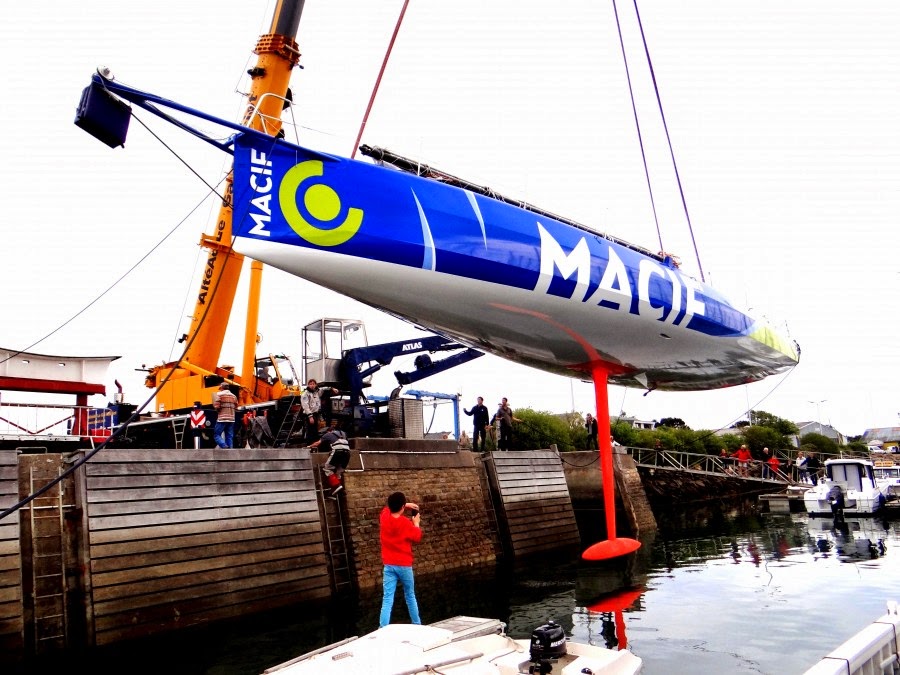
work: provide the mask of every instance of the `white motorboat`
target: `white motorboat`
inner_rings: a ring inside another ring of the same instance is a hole
[[[887,499],[900,498],[900,465],[880,465],[876,463],[873,468],[875,479]]]
[[[563,675],[589,674],[598,675],[628,675],[641,673],[642,661],[628,650],[616,651],[597,646],[569,642],[562,627],[551,621],[535,630],[530,640],[515,640],[505,635],[505,625],[498,620],[464,616],[458,616],[429,625],[392,624],[360,637],[354,637],[308,653],[264,671],[264,675],[350,674],[373,675],[414,675],[418,673],[451,673],[455,675],[517,675],[521,673],[559,673]]]
[[[886,499],[883,489],[876,481],[873,464],[869,459],[852,458],[826,459],[825,466],[825,478],[804,493],[804,505],[809,515],[871,515],[877,513],[884,506]]]

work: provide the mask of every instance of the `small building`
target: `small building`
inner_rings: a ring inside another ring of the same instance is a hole
[[[864,433],[861,440],[869,446],[880,446],[882,452],[886,452],[895,453],[900,452],[900,427],[887,427],[883,428],[877,428],[867,429]]]
[[[845,436],[831,426],[817,421],[795,422],[799,430],[796,436],[796,446],[800,447],[800,439],[807,434],[814,433],[824,436],[832,440],[839,445],[846,445],[847,442]]]
[[[624,423],[635,429],[652,430],[656,428],[657,424],[657,420],[640,420],[631,416],[622,416],[615,420],[615,423]]]

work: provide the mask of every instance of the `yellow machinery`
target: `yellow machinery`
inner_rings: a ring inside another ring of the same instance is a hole
[[[208,250],[208,258],[188,333],[183,337],[186,347],[181,360],[149,368],[145,383],[150,389],[162,385],[156,397],[157,411],[185,411],[196,401],[208,404],[221,381],[232,383],[241,405],[275,400],[300,393],[302,385],[286,356],[272,354],[257,357],[259,303],[262,277],[262,262],[252,261],[243,354],[240,373],[232,366],[222,366],[218,364],[244,260],[243,256],[231,250],[233,175],[229,173],[214,235],[202,235],[201,245]],[[292,69],[298,64],[300,53],[295,39],[304,0],[278,0],[269,33],[260,37],[254,50],[258,57],[256,66],[248,71],[252,81],[247,107],[241,123],[275,137],[282,132],[281,112],[290,105],[289,82]]]

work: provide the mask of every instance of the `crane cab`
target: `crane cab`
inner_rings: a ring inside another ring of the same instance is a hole
[[[341,372],[343,357],[346,351],[368,346],[365,325],[361,320],[330,318],[321,318],[306,325],[302,330],[303,346],[303,354],[304,384],[314,378],[318,383],[330,386],[339,386],[346,379]]]

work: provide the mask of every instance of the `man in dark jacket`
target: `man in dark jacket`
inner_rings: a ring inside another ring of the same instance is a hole
[[[474,427],[473,431],[472,444],[473,450],[479,451],[478,444],[479,434],[481,439],[481,445],[480,452],[485,452],[486,434],[486,430],[490,423],[490,418],[488,409],[483,403],[483,398],[479,396],[477,399],[477,404],[473,406],[471,410],[463,410],[466,415],[473,416],[473,421]]]
[[[591,413],[587,413],[585,423],[588,436],[588,444],[587,449],[591,450],[592,449],[596,450],[599,449],[598,440],[598,434],[599,428],[597,420],[593,417]]]
[[[499,430],[498,449],[506,451],[511,449],[512,429],[513,422],[521,422],[521,419],[515,417],[506,397],[503,397],[497,411],[492,420],[499,421]]]
[[[821,463],[815,454],[810,453],[807,462],[806,467],[811,481],[814,486],[817,485],[819,477],[819,472],[821,468]]]

